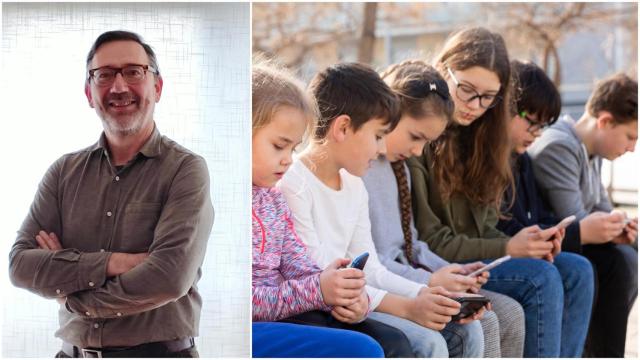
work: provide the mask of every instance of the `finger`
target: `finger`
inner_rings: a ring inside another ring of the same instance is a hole
[[[337,287],[343,289],[350,289],[359,290],[363,288],[367,282],[363,279],[337,279],[339,280],[335,283]]]
[[[348,319],[355,319],[357,316],[356,312],[351,309],[347,307],[335,307],[334,310],[337,313],[341,316]]]
[[[456,321],[456,323],[460,324],[461,325],[465,325],[470,323],[477,319],[472,316],[468,316],[470,317],[463,318]]]
[[[62,250],[62,248],[61,244],[59,240],[55,234],[55,233],[52,232],[48,235],[50,235],[50,238],[55,247],[55,250]]]
[[[433,330],[439,331],[443,329],[446,325],[446,323],[439,323],[431,321],[426,321],[425,323],[425,327],[426,327]]]
[[[437,287],[433,287],[429,288],[431,294],[444,296],[445,297],[451,296],[451,293],[444,288],[440,286],[435,286]]]
[[[351,322],[350,319],[346,318],[342,316],[338,313],[336,312],[336,308],[335,308],[331,311],[331,315],[336,319],[339,321],[347,323]]]
[[[467,287],[475,285],[477,281],[475,277],[471,277],[464,275],[453,275],[453,280],[457,283],[462,285],[465,287]]]
[[[362,270],[355,268],[340,268],[338,271],[339,275],[343,278],[354,279],[363,279],[365,278],[365,274]]]
[[[50,250],[49,246],[47,244],[42,238],[40,235],[36,235],[35,239],[36,239],[37,242],[39,247],[42,249],[46,250]]]
[[[469,288],[469,291],[472,293],[477,294],[479,291],[479,287],[474,287],[476,286]]]
[[[458,314],[460,311],[460,304],[454,301],[458,306],[457,307],[438,304],[437,303],[434,307],[433,305],[433,311],[435,314],[448,316],[452,316]]]
[[[360,289],[354,289],[356,290],[350,289],[339,289],[336,291],[336,295],[340,298],[342,298],[350,301],[355,300],[356,300],[360,297],[361,293]]]
[[[452,316],[457,314],[457,312],[455,313],[450,315],[446,314],[434,313],[429,316],[430,320],[436,323],[445,324],[450,322]]]

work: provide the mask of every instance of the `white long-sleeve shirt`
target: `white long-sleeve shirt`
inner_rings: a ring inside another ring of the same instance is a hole
[[[367,291],[371,299],[371,306],[375,309],[380,303],[387,292],[413,298],[424,285],[411,281],[393,273],[380,263],[371,235],[371,226],[369,218],[368,195],[365,187],[361,179],[350,174],[344,169],[340,170],[341,190],[331,189],[323,183],[300,161],[296,159],[277,186],[285,197],[292,212],[295,228],[301,239],[306,245],[312,258],[323,268],[337,258],[342,257],[354,258],[367,251],[370,255],[364,270],[367,283]]]

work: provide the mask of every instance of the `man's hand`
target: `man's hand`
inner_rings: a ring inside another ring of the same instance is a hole
[[[368,312],[369,304],[369,300],[366,291],[363,291],[360,295],[355,303],[349,306],[336,306],[332,309],[331,313],[333,317],[340,321],[347,323],[356,323],[362,321],[366,316]]]
[[[542,230],[536,225],[535,225],[522,229],[507,242],[506,251],[507,254],[513,257],[525,257],[541,259],[552,253],[554,246],[553,241],[547,241],[556,232],[557,228],[553,227],[545,230]]]
[[[603,212],[593,212],[581,220],[580,221],[580,235],[582,244],[600,244],[608,242],[612,240],[621,234],[625,228],[624,221],[624,214],[619,212],[612,212],[611,214]]]
[[[432,273],[428,285],[431,287],[441,286],[449,291],[464,292],[478,286],[476,278],[466,276],[467,273],[462,265],[456,264],[449,264]]]
[[[135,267],[144,261],[149,255],[148,253],[137,253],[131,254],[127,253],[113,252],[109,258],[107,265],[107,277],[111,277],[119,275],[127,272]]]
[[[48,233],[42,230],[35,237],[38,244],[41,249],[55,251],[61,250],[63,249],[59,240],[54,232]]]
[[[342,268],[350,263],[350,259],[341,258],[335,260],[324,269],[320,275],[320,286],[324,302],[328,305],[333,306],[338,306],[347,307],[352,305],[359,301],[359,297],[365,292],[364,287],[366,282],[364,272],[361,270],[353,268]]]
[[[451,321],[451,317],[459,313],[461,304],[454,300],[449,298],[450,292],[441,287],[423,287],[419,292],[417,297],[413,299],[408,317],[413,321],[423,326],[437,331],[441,330]]]

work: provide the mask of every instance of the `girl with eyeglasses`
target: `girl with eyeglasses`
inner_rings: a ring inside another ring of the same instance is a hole
[[[465,262],[480,260],[487,262],[509,254],[512,259],[495,268],[483,288],[509,296],[521,304],[525,314],[525,357],[581,357],[587,330],[593,295],[593,272],[588,261],[574,254],[560,253],[564,231],[554,226],[543,230],[536,225],[524,228],[511,237],[496,229],[504,191],[514,184],[509,162],[510,146],[508,134],[511,72],[507,50],[502,37],[483,28],[471,28],[459,31],[448,38],[434,65],[446,80],[455,106],[453,123],[440,140],[425,147],[422,156],[408,160],[412,181],[413,207],[419,238],[428,243],[431,250],[448,261]]]

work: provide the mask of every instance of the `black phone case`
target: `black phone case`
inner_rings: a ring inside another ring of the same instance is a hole
[[[461,304],[460,312],[452,317],[452,321],[456,321],[470,316],[475,313],[482,308],[482,307],[490,302],[488,298],[482,297],[459,297],[453,299]]]

